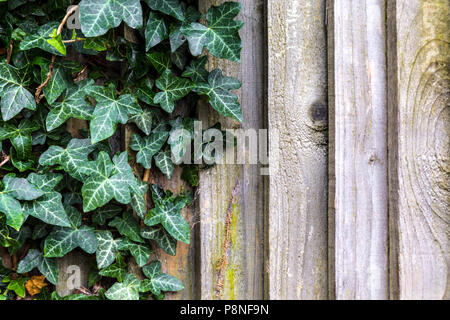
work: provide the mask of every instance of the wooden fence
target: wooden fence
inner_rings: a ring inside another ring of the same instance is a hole
[[[268,129],[270,153],[279,154],[269,176],[261,175],[261,165],[219,165],[201,172],[198,193],[194,207],[183,211],[192,228],[194,242],[189,246],[179,243],[176,258],[157,251],[165,270],[179,277],[186,287],[181,293],[167,295],[171,299],[450,299],[450,121],[450,1],[441,0],[239,0],[244,6],[239,18],[246,23],[241,33],[243,43],[242,62],[237,64],[210,57],[209,68],[221,67],[227,75],[238,77],[244,82],[239,94],[244,116],[242,128]],[[221,121],[225,128],[237,128],[235,122],[218,116],[211,108],[200,106],[199,117],[206,125]],[[151,180],[177,192],[184,186],[178,170],[170,182],[154,171]],[[81,263],[80,257],[72,255],[61,262],[61,279],[66,278],[64,266]],[[220,0],[199,0],[202,12]],[[130,136],[126,128],[124,136],[125,142]],[[227,264],[219,264],[226,257]]]

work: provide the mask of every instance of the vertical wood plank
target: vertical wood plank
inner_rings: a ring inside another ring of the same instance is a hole
[[[329,139],[333,147],[332,159],[334,187],[330,195],[334,217],[334,263],[336,299],[388,299],[388,228],[387,193],[388,189],[387,174],[387,130],[385,16],[385,0],[352,1],[339,0],[334,2],[332,24],[329,30],[333,35],[333,43],[329,49],[333,58],[334,78],[330,81],[334,84],[333,101],[330,112],[334,114],[332,125],[333,136]]]
[[[450,150],[449,136],[450,104],[450,2],[446,0],[396,0],[395,5],[395,17],[390,15],[391,20],[389,34],[396,34],[396,42],[390,41],[390,56],[394,58],[389,77],[394,79],[390,94],[390,108],[393,112],[392,126],[398,134],[395,142],[398,146],[397,156],[392,158],[396,163],[391,164],[396,167],[398,187],[397,193],[398,203],[392,208],[397,216],[398,239],[399,299],[450,299],[450,191],[449,184],[450,162],[449,158]]]
[[[279,155],[279,163],[270,163],[275,166],[270,176],[268,239],[269,252],[268,262],[269,299],[324,299],[328,298],[327,269],[327,55],[325,1],[288,0],[284,1],[268,0],[268,111],[270,150],[277,148]],[[279,147],[275,146],[275,132],[279,133]]]
[[[199,191],[200,238],[200,261],[199,270],[201,299],[263,299],[264,258],[264,178],[260,174],[260,167],[256,165],[217,165],[210,169],[201,171]],[[241,32],[243,46],[241,63],[234,63],[210,56],[208,65],[210,70],[221,68],[226,76],[233,76],[243,81],[243,86],[238,93],[243,110],[243,129],[251,128],[255,129],[264,128],[264,31],[263,0],[239,0],[243,7],[238,19],[244,21],[245,25]],[[238,124],[232,120],[220,116],[209,106],[202,106],[199,111],[204,130],[220,121],[223,128],[237,128]],[[229,207],[232,214],[229,231],[231,235],[229,248],[224,253],[226,219]],[[215,0],[199,0],[201,13],[205,13],[211,5],[218,5],[225,1]],[[228,262],[224,270],[217,270],[220,259],[226,255]],[[219,293],[216,289],[219,282],[224,286]]]

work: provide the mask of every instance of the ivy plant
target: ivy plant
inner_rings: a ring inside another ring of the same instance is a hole
[[[239,31],[244,24],[236,18],[242,8],[238,2],[227,2],[211,7],[203,16],[198,10],[196,0],[84,0],[78,1],[0,0],[0,247],[0,300],[13,299],[93,300],[98,299],[126,300],[163,299],[166,292],[181,291],[184,285],[175,277],[165,272],[153,253],[158,247],[168,254],[175,256],[178,242],[191,243],[191,230],[181,211],[192,203],[192,193],[181,190],[176,194],[148,182],[149,175],[160,174],[171,180],[175,168],[185,156],[194,140],[194,124],[198,99],[203,99],[218,113],[242,122],[242,112],[235,90],[240,88],[241,81],[223,74],[220,69],[207,71],[208,54],[239,63],[242,46]],[[75,250],[92,257],[93,264],[88,286],[62,298],[56,291],[59,277],[58,260]],[[199,165],[184,164],[181,177],[193,188],[198,186]],[[122,130],[125,126],[133,131],[128,140],[118,148]],[[83,129],[73,130],[74,120],[78,122]]]

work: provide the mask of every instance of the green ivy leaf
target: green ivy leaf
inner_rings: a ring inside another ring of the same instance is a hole
[[[97,231],[96,234],[98,245],[96,253],[97,264],[99,269],[102,269],[107,267],[113,263],[118,251],[118,247],[121,241],[122,240],[115,240],[112,235],[111,231]]]
[[[122,283],[115,283],[106,293],[106,297],[111,300],[139,300],[139,296],[140,280],[135,276],[131,274],[126,274]]]
[[[161,151],[154,157],[156,165],[161,171],[164,174],[169,178],[167,179],[171,179],[174,169],[174,164],[171,157],[171,152],[168,150],[164,151]]]
[[[94,80],[85,80],[73,85],[67,86],[66,92],[62,97],[61,101],[53,103],[46,119],[46,127],[48,131],[54,130],[71,118],[74,118],[84,120],[91,120],[94,108],[90,104],[85,101],[85,97],[87,94],[87,88],[93,85]]]
[[[124,239],[120,244],[119,246],[119,250],[129,250],[132,255],[135,259],[136,263],[141,267],[147,264],[150,257],[150,255],[152,251],[151,249],[141,244],[138,244],[134,243],[128,239]]]
[[[138,181],[138,184],[139,192],[132,192],[131,195],[131,205],[134,211],[139,217],[143,219],[147,213],[146,202],[145,194],[147,193],[148,189],[148,185],[142,181]]]
[[[59,22],[53,21],[54,22],[49,22],[39,27],[36,33],[28,34],[20,44],[20,50],[29,50],[35,48],[39,48],[52,54],[59,55],[66,55],[62,53],[51,44],[47,41],[52,39],[51,36],[53,30],[57,29],[59,25]]]
[[[169,136],[169,132],[157,132],[145,138],[143,138],[135,133],[132,136],[130,147],[133,150],[138,152],[136,156],[137,163],[141,164],[147,169],[151,168],[152,159],[155,154],[160,151],[162,147],[167,140]]]
[[[156,201],[155,206],[146,217],[144,221],[147,226],[154,226],[161,223],[171,236],[178,240],[188,244],[190,243],[190,228],[188,224],[181,214],[181,210],[186,206],[188,202],[187,198],[180,196],[175,198],[170,195],[165,197],[162,201]]]
[[[203,56],[199,58],[192,61],[191,61],[190,65],[186,68],[182,75],[183,77],[187,77],[191,78],[192,81],[197,84],[198,83],[208,82],[208,76],[209,74],[205,67],[206,64],[208,60],[208,56]]]
[[[184,21],[185,19],[181,2],[178,0],[145,0],[149,7],[154,10],[162,12],[175,18],[181,21]]]
[[[18,200],[28,200],[26,201],[35,200],[45,194],[35,186],[23,178],[17,178],[12,174],[8,174],[3,178],[3,182],[5,187],[5,191],[8,191],[11,196]]]
[[[141,28],[143,24],[142,8],[139,0],[82,0],[79,5],[80,7],[80,20],[82,32],[88,37],[93,37],[105,34],[109,29],[118,27],[122,21],[132,28],[137,29]]]
[[[68,206],[66,210],[71,221],[71,227],[65,228],[61,227],[57,227],[49,234],[44,243],[44,257],[62,257],[76,248],[79,247],[89,254],[95,253],[97,249],[97,240],[93,228],[81,224],[82,215],[74,207]]]
[[[50,34],[50,39],[47,40],[48,43],[57,50],[60,54],[65,55],[66,55],[67,51],[66,52],[66,47],[62,40],[61,34],[59,34],[58,35],[57,30],[55,27]]]
[[[112,264],[109,266],[99,271],[99,275],[108,277],[115,278],[120,282],[122,282],[127,272],[126,267],[127,269],[127,265],[121,255],[118,255],[117,260],[116,258],[116,263]]]
[[[44,195],[35,200],[24,203],[23,208],[24,212],[28,215],[34,216],[42,221],[53,225],[65,227],[70,227],[70,223],[62,203],[62,197],[60,193],[53,190],[63,177],[62,175],[54,173],[48,173],[40,175],[33,173],[28,176],[27,180],[45,193]]]
[[[171,67],[171,60],[169,56],[161,52],[151,52],[153,53],[148,53],[147,56],[151,63],[158,72],[158,73],[162,74],[163,72]]]
[[[89,96],[91,96],[98,102],[93,113],[93,117],[90,123],[90,130],[92,142],[93,144],[111,137],[114,133],[118,123],[126,124],[128,120],[128,116],[142,111],[135,97],[130,94],[121,95],[119,98],[116,98],[116,90],[114,84],[107,87],[97,86],[91,86],[89,89]]]
[[[156,93],[152,90],[154,85],[154,80],[153,80],[149,78],[146,78],[139,82],[137,86],[134,90],[134,94],[136,98],[140,100],[149,105],[156,106],[153,102]],[[151,115],[151,111],[147,110],[149,115]],[[142,116],[143,113],[139,112],[141,113],[136,114]],[[132,120],[135,115],[134,115],[129,119]]]
[[[154,98],[154,103],[159,104],[167,113],[172,113],[175,107],[175,101],[179,100],[188,94],[194,87],[191,81],[181,78],[174,76],[170,70],[166,70],[156,82],[156,86],[162,91],[157,93]]]
[[[168,29],[164,20],[157,14],[153,12],[150,12],[149,17],[145,31],[146,47],[146,51],[148,51],[155,46],[164,40],[168,37]]]
[[[3,127],[0,127],[0,141],[7,139],[9,139],[14,148],[16,152],[17,157],[21,159],[25,159],[31,154],[32,146],[32,132],[37,130],[40,128],[35,123],[28,119],[26,119],[21,121],[17,127],[9,123],[5,123]]]
[[[187,38],[192,55],[197,56],[201,54],[205,46],[210,53],[219,58],[223,58],[238,62],[240,61],[240,55],[242,47],[239,31],[243,27],[243,22],[234,20],[241,10],[242,5],[237,2],[226,2],[218,6],[212,6],[208,11],[206,15],[208,26],[195,22],[183,25],[181,31]]]
[[[142,243],[144,242],[140,235],[140,228],[139,224],[132,214],[132,213],[128,211],[123,214],[122,218],[116,216],[109,224],[109,226],[117,228],[120,234],[134,241]]]
[[[228,117],[232,117],[242,123],[242,111],[237,96],[230,91],[241,87],[241,83],[237,79],[230,77],[225,77],[220,69],[216,69],[209,74],[208,83],[198,83],[194,91],[202,95],[207,95],[209,102],[214,109],[220,113]]]
[[[162,273],[161,268],[161,263],[158,261],[153,261],[149,265],[142,268],[143,274],[149,279],[146,279],[141,282],[140,289],[141,292],[146,292],[150,291],[156,295],[160,295],[162,291],[168,292],[169,291],[179,291],[185,288],[180,281],[175,277],[165,273]]]
[[[88,155],[97,148],[91,144],[91,140],[87,139],[73,139],[68,143],[66,150],[58,146],[52,146],[39,157],[39,164],[43,166],[61,165],[64,170],[77,180],[84,181],[86,177],[80,170],[83,165],[88,161]]]
[[[141,236],[146,239],[155,240],[158,245],[162,249],[167,253],[173,256],[177,255],[176,254],[177,240],[170,235],[164,228],[161,224],[153,227],[146,227],[141,230]]]
[[[92,219],[95,224],[100,225],[105,225],[107,220],[111,219],[117,215],[123,210],[121,207],[109,204],[101,208],[94,214]]]
[[[25,87],[27,84],[22,77],[19,70],[3,62],[0,65],[0,94],[1,100],[0,102],[2,117],[4,121],[8,121],[21,112],[25,108],[31,110],[36,110],[36,103],[33,96]]]
[[[30,249],[27,255],[22,259],[18,265],[17,272],[22,274],[29,272],[35,268],[37,268],[46,278],[50,282],[55,285],[58,283],[58,265],[56,259],[45,258],[39,250],[35,249]]]
[[[179,117],[170,122],[172,129],[168,141],[169,146],[170,144],[172,155],[172,160],[177,164],[181,163],[187,152],[190,147],[192,139],[194,138],[194,123],[193,119],[189,118],[183,118]]]
[[[131,116],[130,121],[135,123],[139,129],[143,131],[146,135],[150,135],[152,131],[153,113],[150,109],[146,108],[140,112]]]
[[[130,167],[127,162],[127,153],[123,152],[119,157],[115,156],[112,162],[108,154],[101,151],[98,156],[96,161],[82,164],[81,170],[90,177],[84,183],[82,188],[83,204],[83,208],[85,212],[91,211],[103,206],[113,199],[123,204],[128,204],[131,200],[130,191],[139,192],[136,180]],[[124,164],[126,166],[120,166]]]
[[[21,278],[14,279],[9,282],[7,289],[11,291],[13,291],[19,296],[23,298],[24,298],[26,294],[25,289],[25,284],[28,280],[28,278],[19,277]]]

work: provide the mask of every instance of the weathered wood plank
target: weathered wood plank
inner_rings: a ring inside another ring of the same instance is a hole
[[[392,132],[398,133],[393,144],[398,146],[397,154],[391,157],[397,163],[392,163],[398,190],[394,198],[398,198],[398,203],[394,205],[391,200],[392,215],[396,215],[394,227],[398,228],[398,246],[398,286],[400,299],[450,299],[450,191],[449,184],[450,162],[449,124],[450,116],[449,108],[450,98],[450,2],[446,0],[396,0],[393,12],[389,17],[389,35],[396,34],[396,41],[390,41],[389,56],[393,58],[389,78],[393,78],[393,86],[390,90],[390,111],[393,115]]]
[[[270,175],[268,239],[269,252],[268,262],[269,299],[324,299],[328,298],[327,269],[327,54],[325,5],[326,1],[268,0],[268,111],[270,150],[279,153],[279,163],[270,163],[275,167]],[[277,140],[275,132],[279,134],[279,146],[276,147]]]
[[[334,2],[332,23],[328,31],[333,34],[334,40],[329,49],[334,58],[333,93],[333,101],[329,111],[335,115],[331,125],[333,134],[329,139],[334,148],[330,156],[333,168],[334,192],[330,194],[334,219],[334,263],[336,299],[386,299],[388,295],[388,261],[387,160],[387,146],[386,142],[387,128],[385,36],[385,0],[351,1],[342,0]]]
[[[217,165],[212,168],[201,172],[199,193],[200,237],[200,261],[199,270],[201,299],[263,299],[264,262],[264,178],[260,174],[260,167],[256,165]],[[243,110],[243,129],[251,128],[255,129],[264,128],[264,31],[263,0],[248,1],[240,0],[243,8],[238,18],[246,23],[241,33],[243,43],[242,60],[240,64],[209,57],[209,69],[221,68],[227,76],[237,77],[243,82],[243,86],[238,93]],[[199,116],[205,129],[219,121],[222,123],[222,128],[236,128],[238,123],[220,116],[209,106],[202,106],[199,111]],[[217,5],[225,1],[213,0],[199,0],[200,10],[205,13],[211,5]],[[224,252],[226,237],[227,214],[229,208],[233,208],[229,225],[229,248]],[[216,270],[222,257],[227,257],[228,263],[223,270]],[[223,288],[216,291],[222,282]]]

